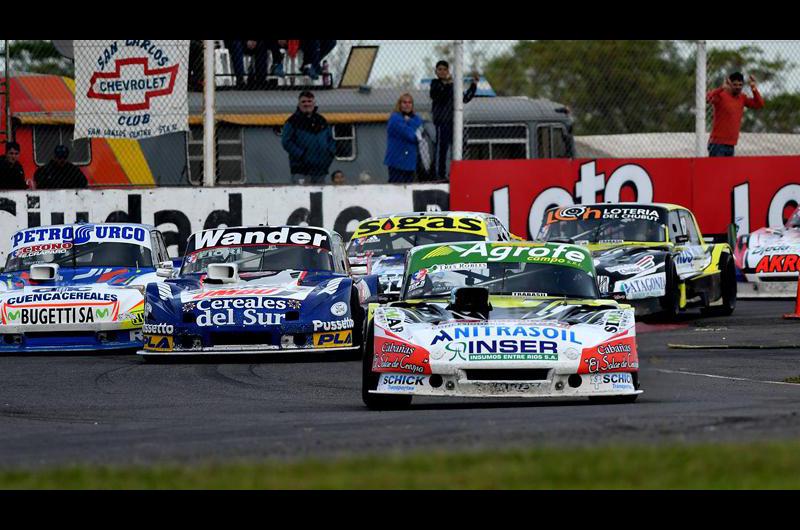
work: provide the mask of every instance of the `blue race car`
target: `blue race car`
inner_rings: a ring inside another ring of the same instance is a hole
[[[13,234],[5,268],[0,277],[0,353],[21,353],[39,351],[72,351],[138,349],[142,347],[143,295],[147,283],[160,281],[173,273],[162,234],[150,225],[105,223],[96,224],[57,225],[24,229]]]
[[[138,353],[151,360],[175,355],[268,353],[272,352],[351,351],[356,354],[360,351],[364,311],[359,304],[358,292],[349,275],[349,267],[342,239],[337,233],[314,227],[290,226],[254,226],[210,229],[190,235],[180,273],[177,277],[147,288],[145,298],[144,349]]]

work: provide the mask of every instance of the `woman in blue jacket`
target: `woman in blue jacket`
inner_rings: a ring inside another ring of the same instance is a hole
[[[414,105],[412,96],[405,92],[398,100],[394,110],[389,119],[387,130],[387,148],[384,163],[388,168],[390,183],[409,183],[413,182],[417,166],[418,143],[423,123],[421,118],[413,112]]]

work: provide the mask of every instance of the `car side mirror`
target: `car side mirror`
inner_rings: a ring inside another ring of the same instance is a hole
[[[174,267],[172,261],[162,261],[159,265],[156,271],[157,276],[161,277],[168,278],[172,277],[174,272]]]
[[[685,235],[680,235],[676,237],[676,240],[675,240],[677,244],[685,244],[689,242],[689,236],[684,234]]]

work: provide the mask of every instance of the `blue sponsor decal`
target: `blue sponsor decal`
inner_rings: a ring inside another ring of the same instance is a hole
[[[101,240],[113,240],[132,241],[143,243],[147,242],[147,232],[143,227],[126,225],[101,225],[87,224],[76,227],[70,226],[60,226],[28,229],[15,233],[12,239],[12,247],[15,248],[22,244],[58,241],[71,241],[75,244],[85,244],[93,238]]]
[[[431,343],[432,346],[443,341],[451,341],[460,339],[496,337],[518,337],[535,338],[558,339],[581,345],[582,341],[577,340],[574,331],[552,327],[524,326],[462,326],[453,328],[449,330],[441,330],[434,338]]]

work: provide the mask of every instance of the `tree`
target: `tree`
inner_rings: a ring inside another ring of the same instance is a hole
[[[498,95],[523,96],[551,99],[571,108],[575,121],[575,133],[581,135],[656,132],[689,132],[694,130],[695,46],[685,41],[543,41],[520,41],[510,51],[489,61],[485,69],[486,76]],[[711,84],[722,80],[723,74],[736,70],[751,74],[773,89],[782,87],[783,77],[790,65],[782,60],[765,60],[761,49],[752,45],[732,50],[710,50],[708,57],[708,79]],[[764,113],[759,126],[771,131],[773,123],[765,120],[782,120]]]
[[[12,74],[31,73],[38,73],[74,77],[74,62],[60,54],[51,41],[21,41],[9,41],[9,69]]]

